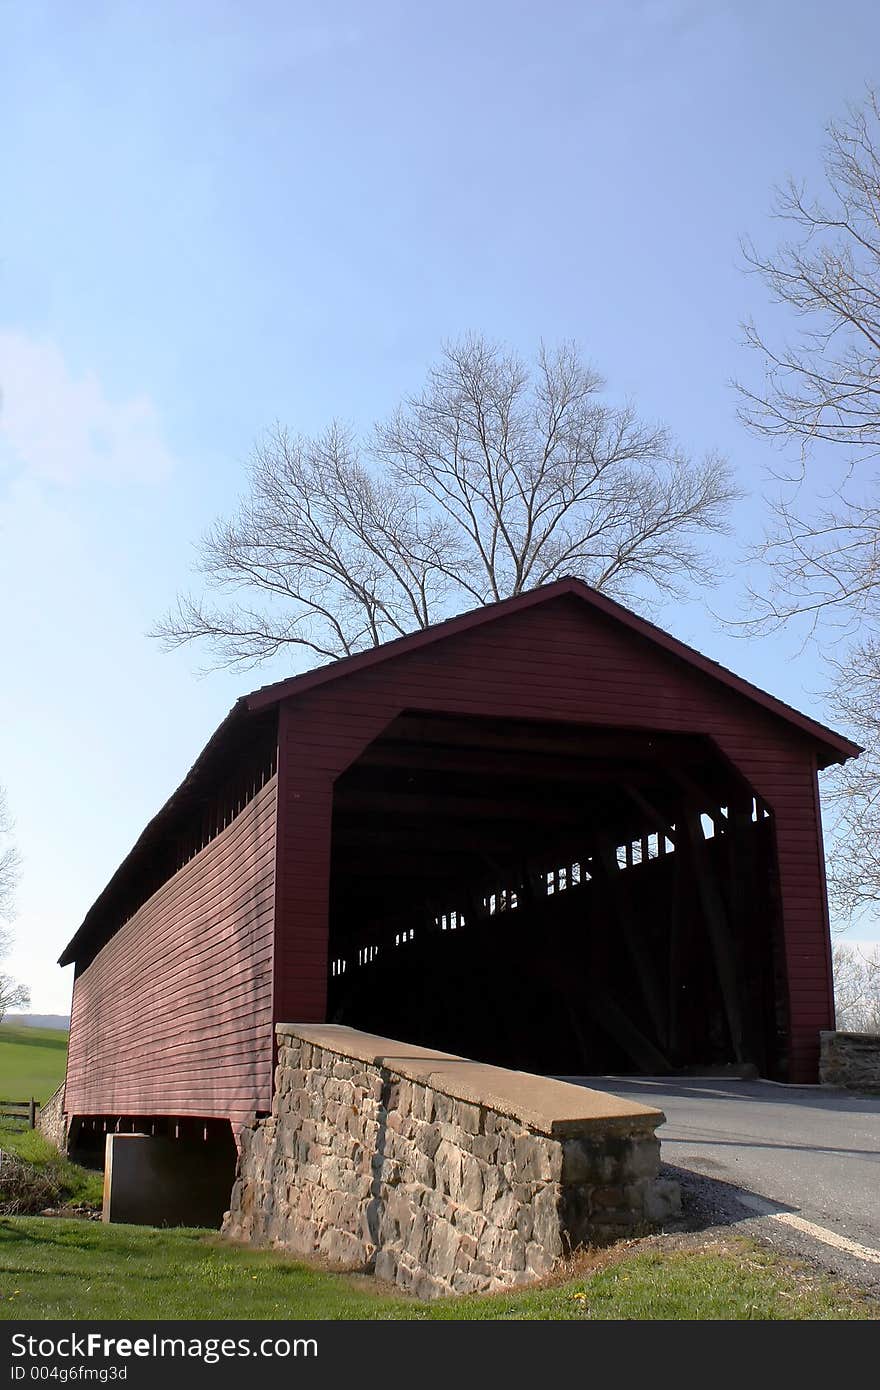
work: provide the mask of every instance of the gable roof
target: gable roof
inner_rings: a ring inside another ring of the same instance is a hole
[[[576,578],[564,578],[525,593],[478,608],[369,649],[260,688],[239,698],[204,747],[184,780],[146,827],[96,900],[59,959],[61,966],[77,959],[81,947],[89,941],[137,862],[146,859],[163,839],[168,825],[198,799],[205,775],[238,745],[243,729],[258,714],[287,699],[509,616],[570,595],[592,610],[616,622],[697,671],[713,679],[785,722],[818,745],[818,766],[840,763],[863,752],[860,746],[759,688]]]
[[[242,698],[248,710],[255,711],[323,685],[499,619],[567,595],[581,599],[590,609],[614,620],[696,670],[712,678],[780,718],[822,745],[830,754],[822,766],[857,756],[864,750],[859,745],[742,678],[578,578],[566,577],[516,596],[488,604],[417,631],[281,681],[263,686]]]

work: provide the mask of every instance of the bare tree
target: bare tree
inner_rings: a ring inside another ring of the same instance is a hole
[[[839,941],[834,945],[833,956],[836,1021],[839,1030],[880,1034],[880,946],[862,950]]]
[[[851,107],[846,121],[829,123],[824,160],[825,190],[820,198],[809,195],[804,185],[792,179],[776,191],[775,215],[795,230],[771,255],[760,254],[749,240],[742,246],[748,266],[762,278],[776,302],[794,310],[803,325],[797,340],[776,346],[750,321],[746,326],[747,339],[764,357],[766,376],[761,389],[741,385],[743,418],[755,430],[786,442],[795,437],[808,452],[816,441],[825,441],[874,454],[880,444],[878,361],[880,350],[880,97],[870,88],[862,105]]]
[[[818,443],[842,446],[838,468],[830,450],[823,450],[812,466],[821,470],[826,496],[818,507],[803,504],[802,471],[790,480],[796,485],[775,501],[773,526],[761,551],[772,567],[773,583],[769,592],[756,594],[758,622],[772,626],[801,615],[828,618],[850,630],[864,617],[877,619],[880,590],[880,494],[871,464],[880,449],[880,97],[871,89],[862,105],[851,108],[846,122],[829,124],[824,166],[826,188],[821,197],[812,197],[792,179],[776,193],[775,214],[796,232],[768,255],[760,254],[750,241],[743,244],[747,264],[764,282],[775,302],[792,310],[802,326],[796,340],[775,344],[751,322],[745,325],[747,341],[764,360],[765,376],[760,388],[736,382],[741,398],[741,417],[753,432],[785,444],[798,443],[804,470]]]
[[[13,914],[13,895],[19,877],[20,861],[18,852],[11,838],[12,826],[5,790],[0,786],[0,920],[9,920]]]
[[[256,448],[250,466],[249,491],[232,519],[215,522],[201,542],[199,567],[209,589],[232,600],[224,604],[186,594],[155,630],[168,648],[203,638],[213,650],[217,665],[251,666],[285,649],[303,648],[323,659],[332,659],[422,627],[456,611],[511,596],[563,575],[578,575],[597,587],[629,598],[640,591],[669,596],[712,580],[712,568],[700,548],[708,533],[724,531],[729,504],[736,495],[727,464],[711,453],[696,463],[674,444],[666,428],[641,421],[632,406],[607,403],[601,378],[570,345],[540,351],[533,369],[516,355],[475,336],[446,346],[420,394],[411,397],[362,441],[337,424],[316,438],[294,437],[277,425]]]
[[[28,987],[15,981],[12,977],[0,971],[0,1023],[10,1010],[27,1009],[31,1001],[30,991]],[[9,953],[12,943],[11,933],[8,928],[0,928],[0,959]]]
[[[801,464],[790,473],[773,503],[771,526],[755,554],[769,580],[750,589],[751,630],[768,631],[800,618],[809,632],[829,640],[832,703],[868,752],[833,777],[829,791],[836,818],[829,882],[835,902],[847,914],[880,900],[880,859],[875,848],[880,816],[880,486],[875,462],[880,446],[880,99],[871,89],[861,104],[851,107],[846,120],[828,125],[823,189],[817,197],[793,180],[777,191],[775,213],[793,233],[770,254],[761,254],[749,241],[743,248],[749,268],[762,279],[775,302],[793,312],[800,331],[791,341],[777,343],[749,322],[746,339],[764,361],[764,380],[758,387],[739,382],[742,420],[759,436],[798,447]]]
[[[14,913],[13,895],[19,877],[20,861],[17,849],[11,839],[12,824],[4,790],[0,787],[0,921],[9,921]],[[9,1009],[26,1008],[30,1002],[30,993],[26,987],[17,983],[7,975],[0,973],[0,1022]],[[12,944],[11,930],[6,926],[0,926],[0,960],[8,953]]]

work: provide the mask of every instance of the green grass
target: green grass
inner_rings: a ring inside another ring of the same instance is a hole
[[[42,1029],[7,1023],[0,1025],[0,1099],[10,1101],[47,1100],[64,1078],[68,1035],[64,1030]],[[73,1205],[100,1204],[102,1193],[102,1176],[71,1163],[60,1155],[39,1133],[28,1128],[26,1119],[0,1115],[0,1148],[26,1161],[48,1182],[52,1205]],[[2,1168],[0,1166],[0,1205],[11,1197],[11,1188],[4,1190]]]
[[[23,1159],[41,1174],[48,1178],[57,1189],[57,1196],[53,1201],[53,1206],[101,1206],[103,1190],[103,1174],[73,1163],[65,1157],[38,1132],[18,1126],[14,1121],[0,1119],[0,1149]],[[4,1201],[3,1172],[0,1165],[0,1204]]]
[[[2,1022],[0,1026],[0,1100],[25,1101],[33,1097],[39,1102],[45,1102],[64,1079],[68,1038],[67,1031],[36,1028]]]
[[[329,1273],[273,1252],[251,1250],[222,1242],[219,1237],[194,1230],[166,1230],[45,1218],[0,1218],[0,1319],[441,1319],[564,1320],[651,1319],[844,1319],[877,1317],[878,1307],[830,1283],[806,1276],[742,1239],[704,1248],[669,1251],[639,1245],[564,1282],[510,1294],[446,1299],[426,1304],[376,1288],[368,1278]]]

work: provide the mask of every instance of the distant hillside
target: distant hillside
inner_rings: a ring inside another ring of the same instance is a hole
[[[4,1021],[10,1025],[61,1030],[69,1031],[70,1020],[69,1015],[42,1014],[26,1014],[8,1013]]]
[[[0,1024],[0,1099],[11,1101],[21,1101],[33,1098],[42,1103],[47,1100],[64,1078],[68,1037],[67,1029],[49,1029],[20,1024],[16,1021],[8,1020]]]

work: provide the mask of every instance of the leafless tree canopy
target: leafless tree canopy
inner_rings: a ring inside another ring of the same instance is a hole
[[[749,340],[765,358],[765,386],[751,390],[742,384],[743,417],[752,427],[785,440],[796,437],[807,447],[819,439],[875,452],[880,442],[880,412],[878,408],[880,340],[880,98],[870,89],[862,105],[851,108],[846,122],[829,124],[824,166],[826,188],[818,198],[793,179],[777,190],[775,212],[794,232],[772,255],[762,255],[750,241],[743,245],[749,267],[762,278],[776,301],[793,308],[803,324],[797,340],[775,348],[752,322],[746,325]]]
[[[860,949],[838,941],[833,948],[833,956],[836,1019],[838,1030],[880,1034],[880,947]]]
[[[880,905],[880,645],[872,636],[858,644],[839,660],[828,658],[833,675],[832,694],[837,721],[849,728],[866,748],[860,758],[829,774],[827,797],[831,805],[833,838],[828,865],[828,882],[830,898],[843,917],[852,918],[864,910],[875,912]]]
[[[0,786],[0,921],[10,919],[13,913],[13,895],[18,879],[20,862],[18,852],[11,838],[12,824],[8,809],[6,793]]]
[[[774,300],[792,311],[799,330],[793,340],[777,345],[752,322],[746,325],[747,340],[764,362],[764,381],[759,387],[738,382],[743,422],[760,435],[800,446],[802,461],[826,481],[824,505],[807,507],[799,487],[789,488],[775,505],[774,522],[762,552],[774,573],[770,592],[756,594],[758,621],[767,628],[801,614],[831,616],[844,625],[876,615],[880,576],[877,545],[880,532],[880,492],[873,462],[880,448],[880,98],[871,90],[862,105],[852,108],[846,121],[829,125],[824,165],[825,189],[816,197],[792,179],[777,192],[775,213],[794,233],[770,254],[761,254],[750,241],[743,246],[748,267],[763,280]],[[816,456],[816,444],[840,445],[838,470],[828,449]]]
[[[0,787],[0,921],[9,921],[13,914],[13,894],[18,880],[20,863],[18,853],[11,839],[12,825],[8,810],[5,792]],[[18,984],[9,976],[0,972],[0,1022],[9,1009],[26,1008],[30,1002],[30,993],[26,987]],[[11,932],[8,926],[0,926],[0,960],[9,952],[12,942]]]
[[[10,1010],[18,1010],[27,1009],[31,1002],[31,996],[28,987],[17,982],[10,976],[0,971],[0,1023]],[[11,944],[8,930],[0,930],[0,955],[5,955]]]
[[[420,393],[408,399],[363,441],[338,424],[316,438],[295,437],[277,425],[256,448],[250,467],[250,489],[232,519],[215,522],[202,541],[199,570],[218,601],[186,594],[156,630],[168,648],[205,638],[218,665],[252,666],[288,647],[332,659],[425,626],[457,611],[510,596],[564,575],[578,575],[597,587],[627,597],[646,589],[669,596],[713,577],[701,547],[708,533],[722,531],[735,492],[727,466],[713,454],[696,463],[676,446],[665,428],[642,421],[632,406],[608,404],[602,380],[571,345],[540,352],[533,368],[498,346],[473,337],[447,346]]]
[[[794,312],[795,338],[778,345],[752,323],[746,325],[747,339],[764,363],[764,379],[760,387],[739,383],[742,419],[758,435],[799,446],[800,466],[773,504],[771,526],[755,558],[762,562],[767,586],[754,585],[750,594],[752,629],[767,631],[799,617],[829,643],[833,707],[868,752],[832,778],[830,793],[837,825],[828,881],[837,906],[847,914],[880,901],[880,856],[878,852],[880,777],[880,483],[876,463],[880,442],[880,100],[871,90],[843,121],[828,126],[823,189],[816,195],[791,179],[777,194],[776,212],[793,234],[768,255],[747,243],[744,249],[749,268],[762,279],[776,302]]]

